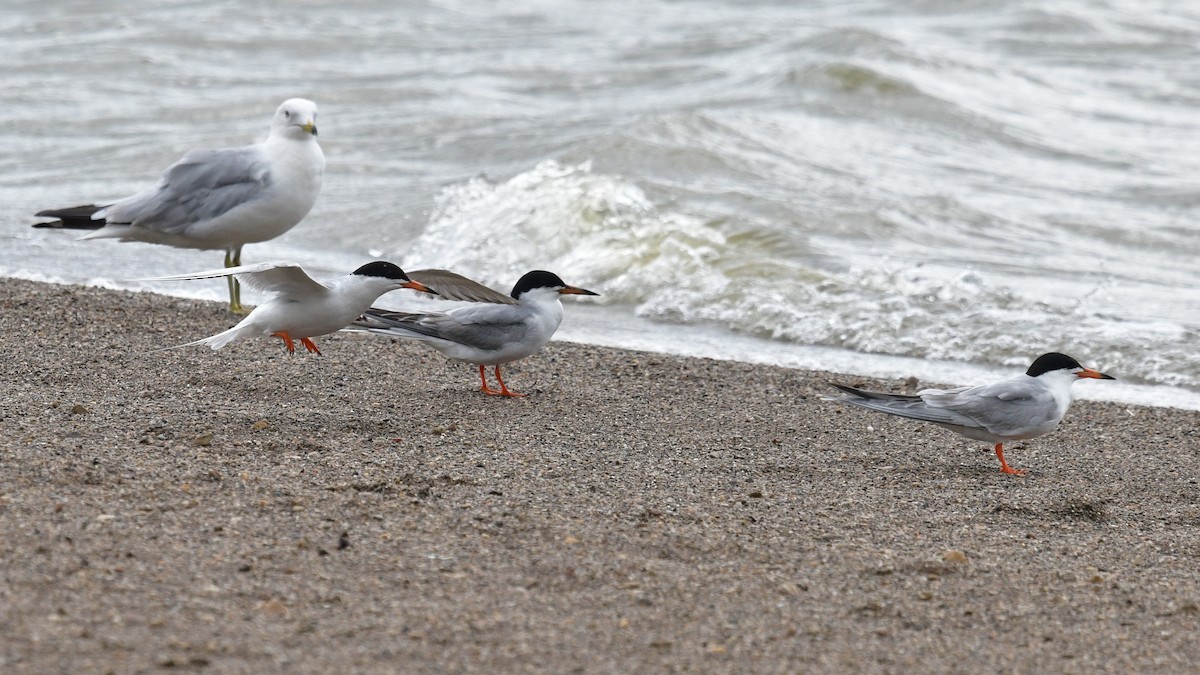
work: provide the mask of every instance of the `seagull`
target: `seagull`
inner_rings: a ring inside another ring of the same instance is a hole
[[[164,281],[198,279],[237,275],[248,287],[274,294],[270,300],[258,306],[233,328],[207,338],[165,349],[204,345],[216,350],[242,337],[263,336],[278,337],[283,341],[289,353],[295,353],[294,339],[299,340],[309,353],[321,353],[310,338],[334,332],[348,325],[362,314],[380,295],[401,288],[436,294],[434,290],[410,278],[397,266],[389,262],[376,261],[361,266],[353,272],[326,285],[313,280],[299,265],[285,262],[272,262],[232,267],[218,270],[153,278],[143,281]]]
[[[1055,430],[1067,411],[1072,400],[1071,384],[1081,378],[1113,380],[1112,376],[1084,367],[1072,357],[1053,352],[1040,355],[1024,374],[995,384],[939,390],[926,388],[915,395],[901,395],[866,391],[835,383],[830,384],[850,396],[825,398],[871,410],[934,423],[973,439],[993,443],[1003,474],[1024,475],[1025,471],[1011,468],[1004,459],[1003,446],[1005,442],[1036,438]]]
[[[420,270],[412,273],[414,279],[437,291],[441,299],[468,301],[472,304],[441,312],[409,313],[370,309],[350,328],[396,337],[423,341],[449,358],[478,365],[484,394],[511,397],[526,396],[508,389],[502,378],[500,366],[536,353],[545,346],[559,326],[563,317],[562,295],[599,295],[591,291],[565,284],[559,276],[546,271],[531,271],[520,278],[508,296],[455,273],[444,270]],[[499,390],[489,387],[485,368],[492,364]]]
[[[295,97],[282,103],[274,114],[266,141],[237,148],[192,150],[165,171],[155,187],[115,202],[41,211],[34,215],[59,219],[33,225],[39,227],[95,230],[80,239],[116,238],[122,241],[140,241],[182,248],[225,250],[225,268],[241,266],[241,249],[246,244],[266,241],[286,233],[311,211],[320,190],[326,160],[316,140],[317,106],[311,101]],[[244,313],[236,279],[228,276],[231,312]]]

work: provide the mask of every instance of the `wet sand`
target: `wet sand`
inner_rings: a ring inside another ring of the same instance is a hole
[[[822,402],[828,379],[904,390],[905,383],[558,343],[505,371],[507,383],[530,397],[514,401],[481,395],[474,370],[418,345],[353,333],[316,339],[326,356],[288,355],[277,340],[242,341],[216,353],[203,348],[144,353],[215,333],[235,322],[219,303],[0,279],[0,383],[0,670],[6,673],[199,671],[204,672],[986,672],[1184,672],[1200,663],[1200,423],[1198,412],[1084,402],[1076,404],[1056,434],[1007,448],[1008,461],[1029,476],[1003,476],[989,447],[933,427]]]

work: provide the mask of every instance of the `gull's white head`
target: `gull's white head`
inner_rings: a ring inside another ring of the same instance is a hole
[[[271,136],[286,136],[301,139],[317,135],[316,119],[317,115],[317,107],[315,103],[309,100],[300,98],[293,98],[282,103],[275,112],[271,127]]]

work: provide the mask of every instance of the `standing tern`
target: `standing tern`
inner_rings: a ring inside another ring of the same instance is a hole
[[[115,238],[124,241],[140,241],[176,247],[225,251],[225,268],[240,266],[242,246],[272,239],[288,231],[309,213],[320,191],[326,159],[316,140],[317,106],[310,100],[295,98],[283,102],[275,112],[266,141],[238,148],[192,150],[165,171],[155,186],[138,194],[107,204],[44,210],[35,215],[59,220],[33,225],[39,227],[95,230],[81,239]],[[229,275],[230,311],[243,314],[237,280]]]
[[[347,326],[362,314],[380,296],[392,290],[406,288],[428,293],[437,293],[425,285],[411,279],[397,266],[389,262],[377,261],[363,265],[352,273],[325,285],[310,278],[300,266],[291,263],[273,262],[227,268],[218,270],[153,278],[145,281],[189,280],[236,275],[249,287],[274,294],[270,300],[258,306],[234,327],[221,333],[179,346],[207,345],[215,351],[242,337],[265,335],[282,339],[290,354],[295,352],[294,338],[299,340],[310,353],[321,353],[310,338],[334,332]]]
[[[1084,367],[1072,357],[1059,353],[1047,353],[1037,358],[1023,375],[993,384],[942,390],[926,388],[915,395],[901,395],[866,391],[835,383],[830,384],[850,396],[825,399],[871,410],[934,423],[970,438],[992,443],[1003,473],[1023,476],[1025,471],[1011,468],[1004,459],[1003,446],[1005,442],[1036,438],[1053,431],[1064,417],[1072,400],[1071,384],[1081,378],[1113,380],[1111,376]]]
[[[526,396],[508,389],[502,378],[500,366],[536,353],[545,346],[559,326],[563,317],[562,295],[599,295],[591,291],[565,284],[557,275],[544,271],[532,271],[521,277],[508,296],[452,272],[441,270],[422,270],[412,272],[413,278],[436,290],[443,299],[470,301],[474,304],[435,313],[409,313],[370,309],[351,328],[390,336],[423,341],[449,358],[478,365],[484,394],[512,397]],[[489,387],[485,368],[492,364],[499,389]]]

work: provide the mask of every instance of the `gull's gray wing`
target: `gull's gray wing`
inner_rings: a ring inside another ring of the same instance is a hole
[[[272,184],[270,165],[261,147],[253,145],[238,148],[193,150],[166,170],[155,188],[118,201],[98,212],[94,217],[102,217],[109,223],[126,224],[172,234],[183,234],[190,226],[218,217],[240,206],[258,200]]]
[[[509,344],[523,340],[529,329],[525,314],[517,307],[494,305],[481,305],[456,309],[446,313],[408,313],[369,309],[353,326],[357,328],[364,328],[372,332],[402,337],[443,340],[483,350],[497,350]]]
[[[276,294],[286,297],[307,297],[328,291],[327,287],[311,278],[298,264],[287,262],[275,261],[211,270],[207,271],[141,279],[143,281],[165,281],[199,279],[235,276],[246,286],[258,291]]]
[[[425,285],[434,290],[440,299],[473,302],[514,305],[518,302],[510,296],[490,288],[454,272],[440,269],[425,269],[407,272],[409,278]]]

